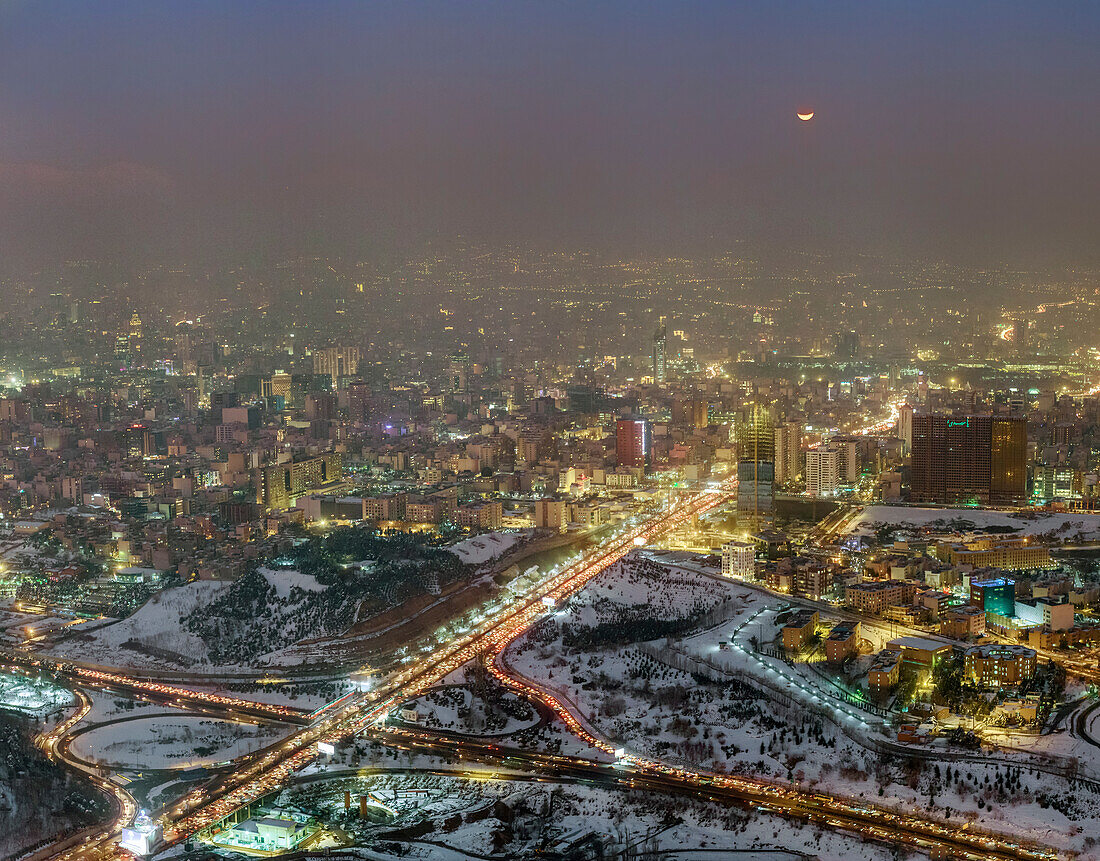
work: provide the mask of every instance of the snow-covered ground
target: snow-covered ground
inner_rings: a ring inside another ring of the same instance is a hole
[[[268,582],[275,588],[277,597],[284,600],[289,598],[293,589],[298,588],[308,592],[322,592],[326,587],[317,581],[314,576],[301,573],[295,570],[290,570],[261,568],[260,572]]]
[[[1059,513],[1043,511],[1014,512],[967,508],[925,508],[902,506],[871,505],[864,508],[846,527],[847,534],[862,537],[872,536],[877,526],[885,524],[949,531],[957,531],[953,522],[963,521],[972,524],[974,529],[1007,528],[1015,531],[1006,535],[1034,535],[1054,533],[1057,538],[1074,539],[1080,534],[1086,540],[1100,538],[1100,515],[1077,512]],[[960,531],[970,531],[964,526]]]
[[[39,679],[18,674],[0,673],[0,709],[7,709],[38,717],[50,714],[66,707],[74,702],[75,698],[69,690]]]
[[[509,692],[502,692],[502,702],[507,711],[477,696],[464,686],[435,687],[423,695],[402,705],[403,709],[414,708],[418,716],[417,723],[424,726],[484,736],[498,736],[509,735],[534,726],[538,721],[538,714],[526,701]]]
[[[301,681],[279,680],[275,683],[256,684],[236,683],[220,684],[215,686],[192,684],[180,685],[192,690],[234,696],[251,701],[286,706],[293,708],[311,711],[336,700],[352,690],[351,683],[345,680],[329,681]]]
[[[458,556],[461,561],[471,564],[483,564],[498,558],[508,552],[516,546],[522,538],[521,534],[513,533],[492,532],[471,537],[456,543],[446,549]]]
[[[821,712],[825,697],[820,681],[809,672],[734,650],[719,650],[719,641],[731,641],[740,623],[752,619],[739,636],[770,640],[776,629],[767,612],[756,615],[771,598],[737,584],[712,580],[692,586],[692,572],[670,568],[666,579],[678,585],[662,595],[641,584],[629,565],[614,567],[594,581],[555,617],[534,629],[504,653],[509,666],[553,690],[601,735],[639,754],[709,770],[744,772],[881,803],[926,809],[933,804],[935,815],[968,820],[1058,847],[1088,852],[1100,837],[1099,794],[1048,774],[1029,774],[1027,760],[1014,764],[1009,753],[1001,764],[970,762],[938,764],[870,750],[861,737],[885,739],[872,716],[854,709],[847,735]],[[650,596],[654,615],[665,620],[688,612],[714,585],[728,590],[721,606],[727,619],[700,633],[648,642],[610,642],[600,647],[571,648],[566,635],[578,627],[603,624],[632,613],[640,596]],[[725,671],[710,673],[684,656],[702,657]]]
[[[50,648],[48,653],[57,657],[112,666],[186,668],[208,663],[206,646],[201,639],[183,628],[182,620],[195,609],[205,606],[229,589],[232,583],[220,581],[196,581],[182,586],[165,589],[155,595],[133,615],[117,623],[87,634],[77,634]]]
[[[140,770],[177,769],[209,764],[236,758],[264,746],[275,742],[286,734],[287,730],[186,715],[163,715],[121,721],[91,730],[75,737],[70,749],[77,757],[115,767]]]
[[[234,584],[223,581],[195,581],[182,586],[165,589],[155,595],[133,615],[117,623],[87,633],[77,633],[46,649],[51,656],[109,666],[155,668],[178,670],[241,670],[236,664],[212,662],[206,641],[186,628],[186,620],[194,611],[206,607],[226,594]],[[326,588],[313,577],[293,570],[275,570],[260,568],[260,574],[274,590],[272,618],[259,619],[258,624],[285,632],[290,626],[301,622],[294,598],[317,593]],[[255,663],[275,666],[302,663],[302,658],[293,656],[294,647],[290,646],[259,657]]]
[[[360,850],[368,859],[413,858],[428,861],[467,861],[470,857],[535,858],[537,846],[564,852],[593,836],[613,854],[630,846],[673,861],[794,861],[806,855],[828,861],[883,861],[897,857],[891,847],[863,843],[860,838],[727,805],[644,792],[623,792],[596,787],[509,779],[506,772],[489,781],[422,773],[386,774],[363,778],[345,777],[295,788],[281,794],[278,803],[326,810],[337,820],[342,819],[343,791],[385,799],[398,813],[398,818],[383,826],[364,824],[355,816],[345,828],[366,839],[385,828],[400,827],[427,817],[436,827],[422,840],[401,838],[400,843],[372,840],[371,850]],[[915,851],[906,858],[927,858]]]

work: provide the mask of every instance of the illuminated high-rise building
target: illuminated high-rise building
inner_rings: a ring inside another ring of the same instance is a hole
[[[648,421],[640,417],[618,419],[616,425],[616,455],[619,466],[644,467],[650,462],[651,452],[651,435]]]
[[[840,451],[834,447],[820,447],[811,449],[806,454],[806,467],[805,471],[807,492],[814,497],[833,496],[837,491],[840,484]]]
[[[1028,440],[1026,419],[1019,417],[1001,417],[993,417],[991,428],[990,487],[989,499],[992,504],[1010,504],[1025,498],[1026,492]]]
[[[142,348],[143,332],[143,325],[140,317],[136,310],[134,311],[129,322],[129,343],[131,352],[136,353],[140,353]]]
[[[315,375],[329,375],[335,388],[340,378],[357,375],[361,357],[361,348],[352,346],[330,347],[314,351],[312,355],[313,361],[313,371]]]
[[[913,421],[914,411],[912,406],[908,404],[904,404],[898,407],[897,430],[897,437],[903,441],[903,453],[907,454],[911,451],[913,438]]]
[[[738,453],[738,513],[751,514],[756,528],[760,515],[770,513],[772,509],[775,474],[775,442],[773,422],[767,408],[757,403],[743,410],[736,420],[734,430]]]
[[[954,416],[919,414],[913,416],[913,432],[910,495],[911,501],[944,504],[1009,504],[1024,498],[1026,491],[1027,432],[1025,418],[1003,416]]]
[[[1016,354],[1022,356],[1027,354],[1031,351],[1029,334],[1030,325],[1030,321],[1027,315],[1022,314],[1017,316],[1012,319],[1013,326],[1012,339]]]
[[[788,421],[776,426],[774,431],[775,471],[775,481],[777,485],[783,485],[795,481],[802,472],[801,465],[802,427],[800,422]]]

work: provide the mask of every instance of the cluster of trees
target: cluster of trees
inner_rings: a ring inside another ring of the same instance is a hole
[[[15,720],[0,716],[0,857],[15,857],[28,850],[107,817],[109,810],[106,800],[96,795],[62,768],[49,762],[20,731]]]
[[[332,586],[338,585],[351,577],[364,597],[371,595],[378,597],[407,590],[406,598],[417,593],[417,577],[428,570],[432,571],[441,583],[456,580],[465,574],[467,567],[456,555],[432,544],[430,538],[422,534],[411,534],[395,530],[380,530],[363,527],[344,527],[333,530],[324,536],[314,536],[291,551],[290,558],[295,568],[301,572],[316,577],[321,584]],[[372,563],[359,569],[351,576],[347,564],[368,560]]]
[[[561,628],[563,645],[571,649],[583,651],[631,644],[678,636],[692,629],[697,623],[697,616],[667,620],[646,616],[640,617],[624,613],[622,618],[614,621],[602,622],[595,625],[576,625],[565,622]]]
[[[314,577],[327,588],[316,592],[294,586],[283,599],[256,563],[216,600],[190,614],[185,627],[204,641],[213,662],[221,664],[242,663],[305,638],[340,634],[356,621],[361,604],[378,611],[461,577],[468,568],[451,553],[430,545],[425,537],[396,532],[383,532],[359,527],[347,527],[313,538],[290,551],[290,563],[297,571]],[[347,562],[370,560],[370,564],[348,568]]]
[[[957,658],[948,658],[941,661],[933,667],[932,676],[936,699],[956,713],[981,718],[987,717],[993,706],[980,688],[964,678],[962,661]]]

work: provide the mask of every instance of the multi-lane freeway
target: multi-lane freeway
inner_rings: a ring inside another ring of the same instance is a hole
[[[411,665],[373,691],[351,694],[312,717],[311,723],[280,743],[238,760],[233,772],[193,791],[161,813],[165,841],[171,844],[212,826],[238,808],[289,783],[295,774],[317,757],[317,742],[336,744],[365,730],[392,742],[400,735],[384,728],[386,718],[398,705],[423,692],[469,661],[484,656],[490,669],[503,683],[550,707],[573,732],[612,757],[619,753],[612,744],[588,731],[553,695],[524,680],[512,677],[497,660],[506,646],[559,603],[637,547],[652,542],[692,518],[727,502],[736,490],[732,480],[700,492],[635,524],[556,574],[540,582],[482,621],[477,628]],[[571,768],[594,769],[603,775],[622,775],[625,785],[753,804],[769,812],[809,819],[827,826],[856,831],[869,838],[907,842],[916,846],[938,846],[963,857],[1038,860],[1059,857],[1056,853],[1004,837],[967,833],[953,825],[852,800],[809,792],[748,777],[702,773],[635,756],[621,755],[617,766],[583,761],[569,763]],[[96,859],[118,856],[117,833],[133,816],[132,802],[102,834],[54,856],[61,861]],[[186,691],[186,705],[245,712],[245,706],[231,698]],[[136,682],[116,674],[104,674],[111,678],[88,677],[87,682],[118,687]],[[441,741],[406,735],[405,739],[428,749],[443,750]],[[473,745],[457,743],[456,754],[473,753]]]
[[[534,752],[432,731],[391,728],[376,737],[393,747],[430,752],[462,760],[486,763],[501,768],[500,778],[507,779],[509,769],[623,789],[639,789],[736,804],[857,834],[863,838],[893,845],[904,842],[927,851],[939,850],[957,859],[993,859],[1043,861],[1060,857],[1057,853],[1045,848],[1008,839],[999,834],[972,829],[970,825],[941,822],[857,800],[848,800],[827,794],[807,792],[788,785],[778,785],[739,776],[703,774],[629,756],[614,763],[595,762],[584,758]],[[589,743],[599,741],[589,736]]]
[[[488,648],[506,632],[514,638],[555,605],[634,549],[651,541],[692,518],[728,501],[736,485],[730,481],[703,491],[628,528],[561,571],[540,582],[488,617],[474,630],[405,669],[372,692],[357,693],[316,715],[310,724],[279,745],[240,759],[234,771],[211,785],[195,790],[160,815],[166,842],[173,843],[218,822],[233,810],[279,787],[317,756],[317,742],[336,743],[383,721],[395,707],[429,687]],[[171,695],[183,705],[243,711],[247,706],[231,698],[168,686],[91,670],[86,682],[119,689],[124,686],[148,694]],[[61,860],[107,857],[116,851],[116,833],[132,819],[133,807],[126,807],[101,836],[56,855]]]
[[[637,547],[647,543],[696,516],[726,502],[734,491],[732,481],[700,493],[671,509],[654,514],[548,579],[542,581],[482,622],[477,629],[398,674],[377,691],[348,698],[340,708],[323,714],[309,727],[286,741],[279,749],[247,763],[222,786],[190,795],[163,814],[166,841],[175,841],[208,827],[241,805],[284,784],[292,774],[314,759],[317,742],[335,743],[384,720],[394,708],[433,685],[504,638],[513,639],[562,600]]]

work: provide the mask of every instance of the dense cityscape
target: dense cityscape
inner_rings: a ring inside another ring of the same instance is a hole
[[[256,119],[277,158],[246,156],[223,192],[248,214],[212,218],[221,191],[165,191],[179,221],[133,203],[160,168],[49,168],[59,133],[42,116],[70,122],[80,146],[107,146],[72,101],[29,107],[38,83],[0,98],[0,117],[27,120],[0,144],[0,859],[24,861],[247,858],[586,859],[1022,859],[1100,858],[1100,265],[1096,257],[1096,124],[1077,142],[1089,163],[1049,199],[1074,213],[1075,227],[997,217],[980,226],[944,196],[944,240],[915,200],[903,205],[866,150],[885,225],[905,211],[922,243],[854,240],[844,218],[817,212],[848,199],[825,170],[829,109],[788,98],[779,137],[801,136],[790,172],[824,176],[789,217],[730,218],[696,229],[666,212],[643,230],[626,195],[604,229],[554,230],[512,212],[520,185],[550,221],[536,123],[485,75],[478,50],[531,76],[529,95],[562,123],[603,129],[694,109],[689,87],[675,76],[622,86],[645,99],[598,117],[582,96],[541,90],[556,62],[576,61],[599,92],[651,37],[709,47],[727,13],[693,8],[690,39],[654,6],[626,28],[630,50],[612,39],[604,66],[532,10],[432,29],[447,7],[382,12],[371,5],[219,9],[169,4],[100,13],[81,49],[131,157],[154,132],[181,131],[187,119],[224,110],[216,81],[236,93],[230,36],[247,24],[242,57],[302,40],[295,83],[259,82],[263,111],[328,117],[329,87],[397,78],[331,63],[317,42],[362,39],[384,55],[406,48],[446,94],[461,80],[521,126],[531,162],[513,161],[517,138],[453,122],[451,170],[470,177],[432,197],[420,182],[440,167],[426,155],[366,184],[383,202],[356,228],[339,184],[358,198],[366,173],[322,179],[319,212],[298,186],[309,147]],[[1075,9],[1079,34],[1037,28],[1035,52],[1062,57],[1083,108],[1096,93],[1096,55],[1075,52],[1100,19]],[[24,57],[61,62],[75,28],[32,5],[0,11],[4,29],[42,38]],[[560,159],[575,160],[571,201],[594,183],[614,202],[639,165],[594,181],[581,144],[564,134]],[[533,25],[541,64],[526,66],[489,38],[500,28],[518,38]],[[141,31],[166,64],[143,81],[124,36]],[[821,73],[855,92],[878,92],[874,72],[841,65]],[[517,223],[513,235],[457,204],[470,183],[479,205]],[[463,153],[477,139],[504,178],[487,182]],[[929,68],[905,54],[868,60],[887,76]],[[412,102],[388,115],[395,140],[422,121]],[[771,12],[735,19],[774,46]],[[171,32],[212,65],[206,73],[181,64]],[[845,45],[837,29],[814,17],[797,32]],[[1034,11],[1022,4],[1004,26],[1019,43]],[[229,143],[203,153],[212,177],[231,163]],[[875,144],[909,153],[903,124]],[[195,166],[162,141],[159,153],[181,173]],[[659,212],[659,184],[690,180],[659,171],[647,201]],[[151,96],[167,100],[157,125],[138,108]],[[953,102],[914,111],[973,109],[965,86]],[[787,169],[748,159],[780,187]],[[920,27],[879,21],[884,40]],[[286,188],[276,204],[245,182]]]

